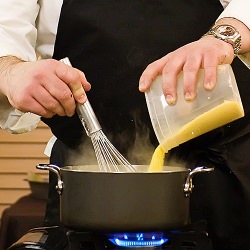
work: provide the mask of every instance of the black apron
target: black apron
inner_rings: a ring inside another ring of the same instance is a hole
[[[147,109],[144,95],[138,91],[138,83],[140,75],[148,64],[185,44],[200,38],[212,24],[223,8],[217,0],[199,1],[195,0],[161,1],[146,0],[128,1],[101,1],[65,0],[62,9],[53,57],[58,60],[68,56],[73,66],[82,70],[93,87],[87,95],[105,133],[116,147],[126,155],[127,149],[132,147],[138,132],[150,130],[150,137],[154,145],[158,145],[153,132]],[[46,121],[56,136],[70,147],[75,147],[85,137],[85,133],[76,114],[73,118],[55,117]]]
[[[82,70],[93,87],[87,95],[105,133],[114,145],[120,151],[133,163],[141,164],[141,162],[132,162],[129,152],[138,137],[147,134],[150,142],[154,147],[158,144],[152,128],[147,109],[144,95],[138,91],[138,83],[140,75],[148,64],[185,44],[198,39],[206,32],[223,10],[219,0],[109,0],[105,1],[91,0],[64,0],[59,23],[53,59],[61,59],[68,56],[73,66]],[[200,176],[194,179],[196,187],[192,196],[191,211],[192,220],[207,219],[210,234],[220,250],[224,249],[220,244],[226,242],[238,244],[238,234],[233,228],[243,230],[249,234],[249,226],[243,221],[242,214],[247,218],[244,206],[235,209],[236,203],[235,198],[246,204],[247,187],[243,188],[249,175],[250,161],[247,156],[247,151],[250,145],[249,136],[249,119],[247,115],[245,118],[186,143],[171,151],[169,155],[169,161],[185,161],[185,165],[192,168],[199,164],[204,164],[216,167],[216,171],[210,175]],[[73,163],[65,159],[69,159],[67,151],[77,152],[84,141],[89,140],[76,114],[72,118],[55,116],[50,119],[43,119],[51,128],[58,140],[53,149],[52,153],[51,162],[62,166]],[[241,94],[246,113],[249,113],[249,95],[250,74],[244,65],[236,60],[233,66]],[[235,148],[242,156],[233,154]],[[247,249],[240,245],[240,247],[226,249]],[[217,192],[215,188],[219,188],[218,196],[211,192]],[[59,218],[55,215],[53,223]],[[224,183],[221,189],[220,184]]]

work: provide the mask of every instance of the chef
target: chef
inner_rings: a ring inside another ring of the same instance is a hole
[[[225,41],[219,34],[215,36],[213,32],[200,39],[211,27],[215,30],[214,23],[229,1],[208,0],[144,1],[111,1],[47,0],[36,1],[32,0],[0,0],[0,51],[1,127],[14,133],[24,132],[34,129],[41,118],[50,127],[56,139],[51,152],[51,162],[62,166],[73,163],[70,154],[84,153],[80,146],[87,141],[85,132],[75,112],[75,100],[82,104],[86,99],[86,93],[105,132],[117,148],[133,163],[137,163],[130,153],[139,150],[137,140],[144,134],[148,134],[147,142],[154,147],[158,144],[151,125],[144,97],[138,90],[137,84],[143,71],[143,75],[140,82],[140,90],[145,91],[151,82],[145,75],[151,76],[161,72],[165,65],[171,61],[171,56],[167,56],[167,60],[162,59],[160,67],[150,64],[169,54],[176,58],[185,58],[185,52],[178,54],[178,49],[188,44],[187,49],[191,50],[190,43],[197,41],[192,48],[193,60],[196,54],[207,62],[212,58],[212,65],[198,63],[195,68],[205,67],[205,71],[211,66],[215,69],[218,64],[232,62],[234,57],[240,54],[245,63],[249,63],[248,45],[250,21],[248,13],[249,5],[248,0],[233,0],[220,17],[220,25],[232,27],[233,34],[241,38],[237,48],[235,41]],[[248,201],[250,194],[247,182],[249,175],[249,160],[247,156],[249,142],[249,84],[250,74],[244,64],[236,58],[232,64],[241,94],[246,115],[243,119],[182,145],[171,152],[169,159],[178,159],[189,167],[194,167],[199,164],[211,165],[217,168],[212,176],[196,178],[197,192],[192,195],[191,213],[192,221],[203,219],[207,221],[209,234],[213,240],[214,249],[247,249],[249,245],[249,206]],[[59,224],[58,197],[54,189],[55,181],[52,175],[49,180],[51,185],[46,216],[46,225]],[[70,68],[57,60],[69,57],[74,68]],[[167,90],[166,98],[170,102],[174,101],[174,92]],[[187,98],[192,100],[194,91],[184,94]],[[185,69],[184,63],[175,72]],[[211,52],[215,49],[216,53],[206,54],[207,48]],[[151,68],[151,73],[143,70]],[[201,44],[207,44],[199,50]],[[214,80],[215,71],[211,71]]]

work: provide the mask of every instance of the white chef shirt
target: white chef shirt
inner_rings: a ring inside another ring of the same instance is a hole
[[[63,0],[0,0],[0,56],[13,55],[28,61],[36,61],[36,55],[35,51],[39,52],[42,58],[51,58],[53,54],[55,39],[60,12]],[[35,128],[40,121],[40,117],[31,113],[23,113],[11,107],[11,106],[6,98],[0,98],[0,127],[13,133],[21,133],[29,131]],[[249,13],[250,5],[250,0],[220,0],[221,4],[226,8],[219,18],[226,17],[233,17],[241,20],[244,24],[250,28],[250,17]],[[250,61],[250,53],[241,56],[241,59]]]

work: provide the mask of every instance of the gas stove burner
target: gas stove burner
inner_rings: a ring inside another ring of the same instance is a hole
[[[109,250],[155,250],[212,250],[212,243],[206,231],[206,224],[202,221],[199,223],[191,224],[181,229],[163,232],[146,232],[134,233],[130,232],[128,233],[92,232],[78,231],[67,229],[63,227],[57,226],[38,228],[31,230],[17,242],[10,247],[9,250],[19,249],[50,250],[48,249],[59,250],[65,249],[70,250]]]
[[[109,241],[113,243],[115,246],[120,247],[132,248],[143,247],[157,247],[161,246],[167,242],[169,238],[165,237],[164,233],[158,232],[152,232],[150,233],[120,233],[108,234],[107,236]]]

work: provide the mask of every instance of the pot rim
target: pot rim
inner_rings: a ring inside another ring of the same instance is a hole
[[[60,168],[60,171],[72,172],[89,173],[108,174],[162,174],[177,173],[190,172],[190,169],[184,167],[178,166],[163,166],[163,170],[161,171],[157,171],[151,172],[153,171],[147,171],[149,167],[149,165],[134,165],[132,166],[136,168],[136,172],[104,172],[100,171],[100,169],[98,165],[70,165]]]

